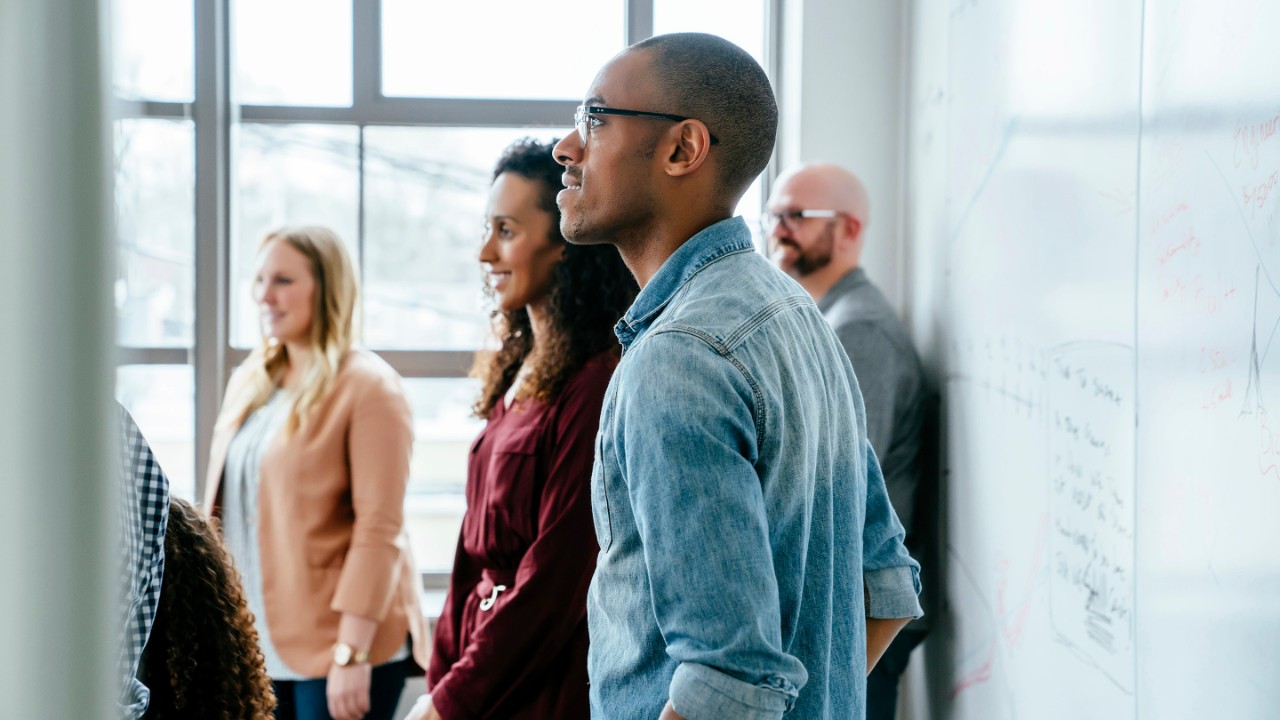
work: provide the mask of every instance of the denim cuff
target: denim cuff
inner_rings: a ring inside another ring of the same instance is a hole
[[[866,611],[867,617],[879,619],[918,618],[924,615],[918,599],[920,587],[918,571],[915,567],[905,565],[874,570],[864,570],[864,581],[868,599]]]
[[[798,692],[791,683],[781,678],[773,678],[771,683],[755,685],[741,681],[708,666],[683,662],[676,669],[670,684],[670,697],[674,711],[688,720],[721,720],[728,717],[737,720],[779,720],[793,704]]]

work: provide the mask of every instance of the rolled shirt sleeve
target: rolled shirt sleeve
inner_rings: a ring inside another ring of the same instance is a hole
[[[663,382],[631,386],[625,421],[626,472],[632,509],[644,552],[653,610],[669,656],[678,664],[668,690],[674,709],[689,720],[720,718],[778,719],[794,702],[808,675],[800,660],[782,649],[780,601],[762,485],[754,467],[758,454],[752,387],[740,371],[700,340],[681,333],[661,333],[648,338],[648,347],[633,360],[637,363],[661,362]],[[657,368],[631,370],[638,377],[654,377]]]
[[[740,720],[777,720],[790,708],[796,692],[783,687],[763,687],[745,683],[705,665],[683,663],[677,669],[670,685],[670,696],[674,711],[688,720],[707,718],[734,718]]]
[[[867,444],[867,493],[866,516],[863,535],[864,548],[863,571],[867,600],[867,616],[880,619],[917,618],[924,614],[918,599],[921,588],[918,563],[911,558],[904,545],[905,533],[890,503],[880,465],[873,449]]]

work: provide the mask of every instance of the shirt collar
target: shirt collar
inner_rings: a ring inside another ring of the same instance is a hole
[[[615,332],[625,349],[653,322],[678,291],[700,270],[719,259],[733,253],[754,250],[751,235],[744,220],[739,216],[720,221],[698,232],[677,249],[662,265],[638,295],[629,310],[615,326]]]
[[[821,298],[817,303],[820,312],[825,314],[838,299],[858,286],[868,282],[865,271],[862,267],[855,267],[836,282]]]

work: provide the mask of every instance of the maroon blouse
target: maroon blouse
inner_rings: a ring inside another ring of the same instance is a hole
[[[434,705],[444,720],[468,720],[472,718],[589,719],[588,697],[586,596],[598,552],[590,506],[590,479],[603,396],[617,361],[609,353],[594,357],[570,379],[553,404],[518,399],[507,409],[500,401],[471,450],[466,492],[467,502],[449,590],[436,630],[427,679]],[[494,586],[505,586],[493,602]]]

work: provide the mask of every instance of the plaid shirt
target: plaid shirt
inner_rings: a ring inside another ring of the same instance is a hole
[[[135,720],[142,717],[148,706],[149,691],[136,677],[138,664],[153,624],[160,594],[164,565],[164,543],[169,507],[168,481],[129,413],[119,406],[121,435],[120,476],[121,484],[118,505],[122,570],[121,575],[121,599],[124,612],[120,638],[120,717]]]

